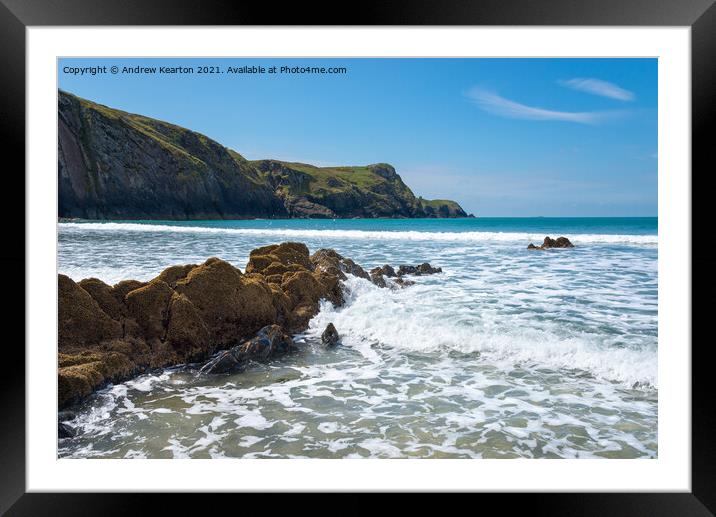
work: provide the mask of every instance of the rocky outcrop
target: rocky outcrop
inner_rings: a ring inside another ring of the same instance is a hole
[[[442,268],[436,268],[432,266],[428,263],[423,263],[417,266],[407,265],[400,265],[397,272],[397,276],[400,277],[406,275],[417,275],[415,276],[429,275],[438,273],[442,273]]]
[[[59,90],[58,113],[58,160],[59,216],[69,218],[102,219],[216,219],[271,218],[432,217],[467,217],[465,213],[455,201],[418,199],[392,167],[384,163],[351,167],[323,167],[272,160],[248,161],[236,152],[203,135],[169,123],[110,108]]]
[[[383,288],[387,287],[387,283],[384,277],[379,268],[376,268],[370,271],[370,279],[372,283],[379,287]]]
[[[416,284],[410,280],[404,279],[403,276],[410,275],[421,276],[442,273],[442,267],[435,268],[428,263],[424,263],[417,266],[407,265],[399,265],[397,273],[393,267],[387,264],[381,267],[377,267],[371,270],[369,274],[372,282],[379,287],[405,287]],[[395,278],[391,284],[385,278]]]
[[[355,263],[352,259],[346,258],[341,255],[334,250],[330,249],[321,249],[311,256],[311,261],[318,271],[322,271],[337,275],[342,280],[346,278],[344,274],[350,274],[357,277],[370,280],[370,275],[359,265]]]
[[[311,318],[318,313],[320,300],[326,300],[338,306],[344,302],[340,280],[351,274],[368,277],[361,267],[333,250],[320,250],[311,256],[307,247],[302,243],[287,242],[252,250],[245,272],[218,258],[210,258],[200,265],[171,266],[149,282],[126,280],[112,286],[93,278],[76,282],[64,275],[58,275],[59,310],[58,315],[59,339],[58,404],[62,407],[77,401],[107,383],[121,381],[151,369],[205,360],[218,351],[233,347],[211,371],[223,368],[235,358],[238,364],[252,358],[267,358],[284,352],[293,347],[285,336],[305,330]]]
[[[546,236],[541,246],[536,246],[531,243],[528,245],[527,249],[536,250],[541,250],[553,248],[573,248],[574,246],[569,240],[568,238],[562,236],[557,238],[558,239],[553,239],[548,236]]]
[[[203,263],[168,267],[149,282],[126,280],[111,286],[93,277],[77,282],[64,275],[58,275],[58,406],[64,407],[78,401],[106,384],[123,381],[152,369],[210,360],[201,371],[218,373],[242,369],[249,361],[271,359],[294,350],[295,346],[290,336],[306,329],[311,318],[317,314],[322,299],[338,307],[344,302],[342,281],[351,275],[373,282],[382,287],[403,287],[414,283],[402,277],[407,274],[428,274],[442,271],[427,264],[399,268],[398,274],[389,264],[366,273],[360,265],[331,249],[320,249],[312,255],[303,243],[285,242],[252,250],[244,272],[220,258],[210,258]],[[326,347],[334,346],[341,339],[331,323],[320,338]],[[387,285],[384,276],[396,279]]]
[[[386,264],[381,267],[374,268],[371,272],[371,274],[378,274],[389,277],[393,277],[397,276],[395,269],[391,266]]]

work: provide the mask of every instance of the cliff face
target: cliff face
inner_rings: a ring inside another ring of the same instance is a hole
[[[403,217],[407,218],[422,217],[462,217],[467,216],[455,202],[448,202],[443,211],[439,213],[414,196],[413,192],[407,187],[393,167],[387,164],[377,164],[359,167],[325,167],[321,168],[301,163],[289,163],[272,160],[263,160],[253,162],[266,180],[283,200],[289,215],[293,217]]]
[[[267,217],[288,215],[283,204],[250,164],[239,155],[202,135],[164,122],[107,108],[60,92],[59,101],[59,211],[60,217],[150,219],[154,218],[181,219]]]
[[[445,200],[431,201],[416,197],[390,165],[378,164],[361,167],[318,168],[310,165],[267,160],[249,162],[237,153],[198,133],[161,121],[109,108],[60,91],[58,108],[59,138],[59,216],[93,219],[218,219],[308,217],[466,217],[465,213],[457,203]]]

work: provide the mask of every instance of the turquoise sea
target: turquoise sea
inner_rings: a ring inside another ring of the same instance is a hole
[[[305,242],[311,251],[330,246],[368,269],[387,263],[394,265],[427,262],[443,268],[444,274],[415,278],[416,285],[400,290],[381,289],[353,276],[346,282],[347,304],[338,310],[325,303],[306,333],[295,338],[304,344],[300,353],[229,376],[199,377],[194,370],[180,368],[143,376],[98,392],[80,406],[73,422],[81,437],[58,442],[60,457],[258,457],[581,458],[653,458],[657,456],[658,218],[479,218],[447,220],[432,219],[181,221],[72,221],[58,224],[59,271],[76,279],[97,277],[111,284],[129,278],[148,280],[171,264],[198,263],[215,255],[244,270],[251,249],[288,240]],[[545,236],[567,236],[576,246],[568,250],[527,251],[527,243],[540,244]],[[325,352],[316,342],[328,322],[333,322],[343,337],[342,346]]]

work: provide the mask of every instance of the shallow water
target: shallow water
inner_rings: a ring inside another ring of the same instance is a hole
[[[245,373],[199,377],[191,366],[146,376],[100,391],[78,407],[79,417],[70,423],[80,430],[80,438],[59,441],[60,457],[486,457],[649,458],[657,456],[657,248],[656,219],[534,219],[519,220],[315,221],[222,221],[179,223],[62,223],[59,227],[59,270],[75,279],[94,276],[111,283],[127,278],[150,279],[171,263],[201,262],[215,255],[243,269],[252,248],[286,240],[301,240],[312,250],[330,246],[369,269],[378,265],[424,262],[443,267],[444,274],[413,278],[418,284],[402,290],[379,289],[366,281],[349,276],[347,304],[338,310],[326,303],[300,340],[301,351],[268,364],[255,364]],[[572,250],[526,251],[527,242],[539,243],[545,235],[566,235],[578,246]],[[325,351],[318,344],[318,335],[332,321],[344,339],[337,349]]]

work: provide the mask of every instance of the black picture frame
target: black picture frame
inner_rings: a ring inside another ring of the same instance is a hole
[[[0,125],[6,199],[24,200],[25,140],[25,31],[28,26],[139,25],[408,25],[691,26],[692,78],[692,171],[683,171],[694,179],[693,169],[706,175],[716,110],[716,7],[713,0],[538,0],[404,1],[364,3],[350,11],[350,6],[294,3],[277,8],[274,3],[218,0],[126,0],[122,1],[76,0],[0,0]],[[711,339],[692,346],[692,489],[691,493],[545,494],[479,494],[479,504],[501,497],[500,505],[509,500],[510,515],[523,510],[531,514],[566,515],[716,515],[716,448],[712,434],[716,424],[710,356]],[[5,337],[0,395],[0,515],[109,515],[147,512],[159,496],[148,494],[25,494],[25,354],[19,340],[24,338],[24,327],[15,338]],[[17,224],[17,207],[8,213],[4,245],[0,250],[7,304],[3,311],[7,327],[24,320],[24,306],[18,293],[24,293],[26,276],[32,274],[25,266],[25,227]],[[318,511],[295,496],[267,499],[251,496],[250,502],[270,505],[272,511]],[[374,502],[355,494],[332,509],[341,508],[340,513],[372,514]],[[162,511],[183,514],[192,511],[186,497],[176,494],[161,500]],[[413,501],[425,509],[423,497],[414,496]]]

